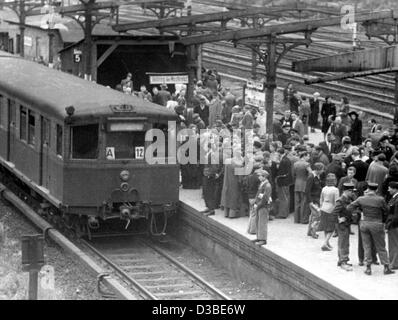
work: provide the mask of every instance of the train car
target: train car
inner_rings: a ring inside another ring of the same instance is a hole
[[[145,150],[151,142],[145,140],[146,131],[156,128],[168,133],[168,121],[178,120],[173,111],[138,98],[23,59],[4,52],[0,55],[0,163],[3,177],[10,175],[29,190],[36,200],[40,202],[41,212],[81,234],[89,234],[107,221],[121,226],[129,231],[140,220],[155,233],[153,226],[162,229],[167,217],[175,210],[178,199],[179,169],[177,164],[148,164],[145,158]]]

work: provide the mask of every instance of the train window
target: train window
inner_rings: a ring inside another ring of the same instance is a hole
[[[92,125],[76,126],[72,127],[72,150],[71,154],[73,159],[98,159],[98,144],[99,132],[98,134],[99,124],[90,124]]]
[[[57,124],[56,127],[56,154],[62,157],[63,153],[63,128],[61,125]]]
[[[28,144],[33,145],[35,144],[35,115],[33,111],[29,110],[28,113]]]
[[[21,106],[20,107],[20,139],[26,141],[27,141],[27,110],[25,107]]]
[[[4,109],[3,106],[3,95],[0,95],[0,127],[2,124],[3,118],[3,114],[2,114]]]
[[[51,124],[49,119],[42,117],[42,144],[48,145],[46,146],[49,147],[50,147],[50,136]]]
[[[15,105],[16,105],[14,100],[8,99],[8,106],[11,113],[11,123],[12,121],[13,125],[15,125],[16,117],[16,110]]]
[[[145,132],[141,131],[125,132],[120,131],[118,132],[108,132],[106,139],[106,157],[108,160],[121,159],[144,159],[145,145]]]

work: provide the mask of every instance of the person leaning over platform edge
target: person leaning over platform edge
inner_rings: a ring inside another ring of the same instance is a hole
[[[336,228],[338,236],[338,261],[337,265],[343,269],[347,271],[352,271],[352,265],[348,263],[349,259],[349,247],[350,225],[353,220],[352,214],[348,209],[347,211],[347,207],[354,199],[354,184],[350,182],[345,182],[342,186],[343,192],[340,198],[336,200],[336,205],[332,213],[337,216]]]
[[[370,275],[372,274],[371,268],[372,258],[372,238],[381,262],[384,266],[384,274],[386,275],[394,273],[390,268],[388,255],[385,242],[384,221],[384,217],[386,217],[388,209],[385,201],[383,197],[377,195],[376,192],[379,184],[368,182],[368,191],[362,196],[348,205],[347,210],[352,211],[357,210],[362,211],[362,215],[361,219],[360,228],[365,254],[365,259],[366,267],[365,274]]]

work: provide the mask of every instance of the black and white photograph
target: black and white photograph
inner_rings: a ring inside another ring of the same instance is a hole
[[[149,318],[255,318],[255,306],[262,310],[271,301],[316,300],[398,300],[398,0],[0,0],[0,300],[129,301],[125,306]]]

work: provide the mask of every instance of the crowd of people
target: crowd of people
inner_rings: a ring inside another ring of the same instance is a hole
[[[349,237],[354,234],[352,225],[357,225],[359,265],[366,265],[365,273],[371,275],[371,264],[379,264],[377,256],[384,267],[384,274],[392,274],[398,267],[398,150],[398,127],[384,128],[373,119],[368,122],[369,129],[364,129],[361,114],[351,110],[348,98],[342,97],[340,104],[336,105],[329,96],[323,100],[316,91],[311,97],[300,96],[290,83],[283,92],[284,112],[281,118],[274,116],[272,133],[267,135],[265,108],[245,105],[221,84],[221,79],[216,70],[204,70],[202,80],[195,83],[194,96],[190,106],[186,105],[184,87],[172,95],[164,85],[160,90],[154,90],[151,96],[143,85],[139,94],[143,98],[173,109],[180,115],[190,132],[188,139],[195,137],[198,149],[204,149],[205,160],[181,165],[182,188],[197,189],[202,188],[206,206],[205,215],[214,215],[216,209],[221,208],[228,219],[249,216],[247,232],[256,235],[255,244],[266,246],[269,220],[286,219],[291,213],[294,217],[294,223],[308,224],[307,236],[317,239],[320,231],[324,233],[324,239],[320,248],[323,252],[333,250],[330,241],[332,236],[338,237],[337,251],[338,266],[348,271],[353,270],[349,260]],[[316,129],[320,127],[325,139],[317,145],[310,142],[308,134]],[[241,138],[248,129],[252,134],[253,153],[245,154],[245,140]],[[236,169],[245,167],[247,163],[253,164],[248,174],[236,174]],[[131,86],[131,75],[121,82],[122,91]],[[388,240],[388,252],[386,245],[386,232]],[[235,133],[229,136],[224,132]]]

